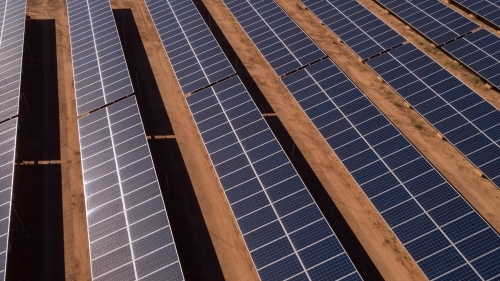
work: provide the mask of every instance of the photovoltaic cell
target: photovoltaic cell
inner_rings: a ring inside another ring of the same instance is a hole
[[[223,0],[226,6],[233,15],[261,53],[279,77],[302,66],[314,62],[326,56],[317,46],[289,16],[282,9],[279,5],[272,0]]]
[[[496,26],[500,27],[500,2],[497,0],[453,0],[456,2],[485,19]]]
[[[20,87],[22,64],[24,40],[26,0],[5,0],[0,2],[0,121],[8,119],[18,114]]]
[[[119,280],[123,278],[137,280],[184,280],[172,234],[140,116],[135,97],[130,97],[77,120],[78,122],[83,175],[92,272],[92,280]]]
[[[196,124],[234,215],[261,280],[337,280],[361,280],[361,278],[299,176],[238,77],[236,76],[186,98]]]
[[[209,29],[191,0],[145,0],[147,6],[163,45],[166,51],[178,81],[182,89],[183,93],[187,94],[236,73]]]
[[[133,93],[133,89],[111,8],[108,0],[68,0],[67,4],[73,68],[74,83],[76,95],[77,114],[81,115],[85,113]]]
[[[462,63],[467,66],[493,86],[500,90],[500,38],[492,33],[484,29],[478,31],[459,39],[445,45],[442,48]]]
[[[413,45],[408,44],[368,61],[367,64],[438,131],[490,180],[498,187],[500,187],[500,111],[468,87]]]
[[[8,242],[11,208],[14,166],[17,130],[17,118],[12,119],[0,124],[0,280],[5,280],[5,275],[7,259]]]
[[[355,0],[302,0],[301,2],[354,52],[362,59],[367,59],[382,52],[393,48],[403,43],[406,39],[387,25]]]
[[[422,34],[431,41],[437,45],[441,45],[463,35],[464,35],[479,27],[478,25],[468,19],[439,1],[433,0],[375,0],[378,2]]]
[[[289,75],[282,80],[298,103],[376,208],[429,280],[487,280],[500,274],[500,267],[492,265],[498,262],[500,251],[500,236],[466,201],[347,77],[329,58]]]

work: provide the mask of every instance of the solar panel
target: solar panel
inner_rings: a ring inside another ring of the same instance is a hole
[[[361,278],[316,204],[238,77],[236,76],[186,98],[196,124],[234,215],[247,247],[261,280],[338,280],[361,280]]]
[[[235,72],[222,50],[191,0],[146,0],[147,6],[163,45],[166,51],[178,81],[182,89],[183,93],[187,94],[234,74]]]
[[[7,254],[11,207],[13,182],[14,166],[16,142],[17,128],[17,118],[15,118],[0,124],[0,280],[5,280],[5,275],[7,259]]]
[[[233,15],[261,53],[279,77],[280,76],[325,57],[325,55],[318,47],[292,19],[283,11],[281,7],[272,0],[222,0],[226,6]]]
[[[116,100],[133,93],[133,89],[110,5],[108,0],[95,0],[91,1],[75,0],[68,0],[67,4],[73,68],[74,82],[76,96],[77,114],[81,115]]]
[[[492,33],[484,29],[478,31],[459,39],[445,45],[442,48],[462,63],[471,69],[493,86],[500,90],[500,38]]]
[[[26,0],[9,0],[0,2],[0,94],[0,121],[8,119],[18,114],[20,87],[24,41]]]
[[[500,188],[500,111],[468,87],[413,45],[408,44],[368,61],[367,64],[440,133],[489,179]]]
[[[465,34],[466,34],[479,27],[479,26],[452,9],[436,0],[375,0],[378,2],[422,34],[431,41],[437,45],[441,45]]]
[[[470,10],[488,21],[493,24],[500,27],[500,2],[496,0],[453,0],[456,2]]]
[[[500,256],[500,236],[467,202],[348,78],[329,58],[289,75],[281,80],[356,181],[429,280],[487,280],[500,274],[500,267],[496,265]]]
[[[399,34],[378,18],[355,0],[302,0],[301,2],[321,21],[335,34],[355,53],[362,59],[367,59],[382,52],[393,48],[403,43],[406,39]]]
[[[90,249],[92,276],[93,280],[121,280],[121,278],[139,280],[184,280],[172,234],[140,116],[135,97],[129,97],[78,120],[79,133]]]

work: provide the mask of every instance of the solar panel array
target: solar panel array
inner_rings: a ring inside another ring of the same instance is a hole
[[[93,280],[120,280],[124,278],[138,280],[184,280],[162,197],[135,97],[130,97],[93,113],[78,120],[79,133],[89,238],[92,274]]]
[[[261,280],[338,280],[361,280],[361,278],[299,176],[238,77],[236,76],[186,98],[196,124],[234,215]]]
[[[437,45],[441,45],[468,33],[479,27],[478,25],[463,16],[449,7],[435,0],[375,0],[378,2],[422,34],[427,38]]]
[[[456,2],[470,10],[495,25],[500,27],[500,2],[496,0],[453,0]]]
[[[406,39],[387,25],[355,0],[300,0],[304,5],[351,49],[355,53],[362,59],[367,59],[380,53],[393,48],[403,43]]]
[[[192,1],[178,0],[146,0],[147,6],[161,40],[166,51],[178,81],[182,89],[183,93],[187,94],[215,82],[234,74],[234,70],[202,18]]]
[[[224,3],[251,39],[257,48],[277,74],[281,76],[302,66],[313,62],[325,57],[325,55],[318,47],[276,3],[272,1],[262,0],[223,0]]]
[[[500,90],[500,38],[492,33],[484,29],[478,31],[447,44],[441,48],[478,74],[490,84]]]
[[[109,103],[133,93],[133,89],[110,5],[108,0],[67,0],[68,15],[73,66],[74,83],[76,94],[77,115],[81,115]]]
[[[408,251],[429,279],[450,280],[474,280],[478,278],[488,279],[499,273],[489,267],[497,261],[500,254],[500,237],[463,198],[372,103],[340,70],[329,58],[281,79],[318,130],[330,146]]]
[[[5,275],[7,259],[8,241],[10,220],[13,182],[16,141],[17,129],[17,118],[15,118],[0,124],[0,280],[5,280]]]
[[[8,119],[18,114],[19,108],[20,85],[22,65],[24,40],[26,0],[5,0],[0,3],[0,82],[0,121]]]
[[[371,60],[366,63],[438,131],[490,180],[498,187],[500,187],[500,111],[468,87],[413,45],[408,44]]]
[[[371,201],[428,278],[441,280],[456,279],[491,279],[499,274],[498,268],[491,266],[498,260],[500,253],[500,237],[465,200],[414,147],[333,63],[330,59],[323,59],[282,78],[283,82]],[[390,54],[412,45],[402,45],[385,54]],[[383,54],[367,62],[384,61]],[[396,65],[389,65],[387,69],[395,69]],[[411,83],[407,80],[401,83],[406,85]]]

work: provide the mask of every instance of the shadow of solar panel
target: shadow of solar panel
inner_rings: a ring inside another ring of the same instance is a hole
[[[441,45],[465,34],[466,34],[479,27],[479,26],[452,9],[438,1],[432,0],[375,0],[378,2],[422,34],[431,41],[437,45]]]
[[[500,187],[500,130],[500,111],[493,106],[426,55],[412,44],[408,44],[391,51],[367,62],[367,64],[440,133],[489,179],[498,187]]]
[[[8,119],[18,114],[21,76],[24,41],[25,20],[26,1],[20,0],[11,0],[0,3],[0,33],[0,121]]]
[[[480,30],[443,46],[442,48],[462,63],[471,69],[493,86],[500,90],[500,38],[492,33],[484,29]]]
[[[361,280],[361,278],[316,204],[238,77],[236,76],[186,98],[196,124],[221,184],[261,280],[308,279],[334,280],[341,278],[352,280]]]
[[[492,273],[482,269],[493,264],[500,250],[500,237],[416,149],[330,59],[326,59],[285,77],[282,81],[353,177],[407,250],[429,279],[445,280],[471,278],[468,280],[485,279],[500,273],[500,268],[493,266]],[[484,243],[480,249],[473,246]]]
[[[222,50],[191,0],[147,0],[146,3],[160,38],[174,70],[175,74],[184,94],[187,94],[232,75],[235,72]]]
[[[77,114],[80,115],[133,93],[133,89],[110,5],[108,0],[96,0],[90,1],[72,0],[67,2],[73,69],[74,82],[76,95]]]
[[[0,207],[0,270],[0,280],[5,280],[5,274],[7,258],[8,241],[10,220],[12,196],[13,179],[14,171],[14,164],[16,147],[17,125],[17,118],[12,119],[0,124]]]
[[[342,0],[337,1],[333,0],[303,0],[302,3],[321,21],[335,34],[355,53],[362,59],[366,59],[393,48],[403,43],[406,39],[404,38],[355,0],[346,1]]]
[[[485,19],[496,26],[500,27],[500,2],[493,0],[454,0],[456,2]]]
[[[115,280],[122,278],[165,280],[184,280],[163,201],[135,97],[130,97],[78,120],[83,175],[92,272],[93,280]]]
[[[233,15],[272,68],[276,74],[280,76],[325,57],[325,55],[317,46],[293,20],[283,11],[281,7],[272,0],[265,0],[261,1],[251,0],[242,1],[238,0],[224,0],[223,2]]]

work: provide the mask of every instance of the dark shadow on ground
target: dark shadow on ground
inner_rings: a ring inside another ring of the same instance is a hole
[[[222,271],[197,199],[176,139],[153,139],[148,141],[170,222],[180,260],[186,280],[224,280]],[[119,32],[127,63],[133,83],[145,129],[147,135],[161,135],[174,133],[166,111],[146,53],[132,13],[130,9],[114,9],[113,12]]]
[[[15,168],[12,206],[6,276],[6,280],[65,280],[63,219],[62,208],[62,190],[61,165],[17,165]],[[58,96],[55,20],[26,20],[25,41],[23,64],[23,74],[21,78],[21,86],[22,98],[20,102],[19,125],[16,148],[17,154],[16,162],[39,160],[60,160],[60,154]]]
[[[55,20],[26,20],[26,26],[23,62],[23,73],[21,79],[21,90],[18,137],[22,142],[17,144],[18,160],[55,160],[60,159],[60,140],[59,123],[57,65],[55,29]]]
[[[230,44],[213,18],[212,18],[205,5],[201,0],[192,0],[200,13],[227,57],[238,75],[247,89],[252,98],[261,112],[262,113],[274,113],[274,111],[269,103],[256,84],[246,68],[241,61]]]
[[[364,280],[384,280],[374,264],[349,226],[339,210],[332,200],[308,163],[277,116],[268,116],[264,117],[288,156],[322,212],[356,267],[360,273]]]
[[[65,280],[64,249],[63,217],[62,210],[62,196],[61,165],[20,165],[15,167],[14,186],[14,199],[12,207],[9,241],[9,250],[7,264],[7,273],[6,280],[49,280],[54,281]]]
[[[192,185],[176,140],[174,139],[162,139],[160,140],[149,140],[149,144],[158,177],[164,200],[165,201],[170,222],[186,280],[225,280],[212,243],[210,235],[207,228]]]
[[[114,9],[113,13],[117,26],[124,53],[140,111],[145,129],[147,135],[173,135],[173,130],[165,109],[164,104],[143,44],[132,13],[130,9]]]

